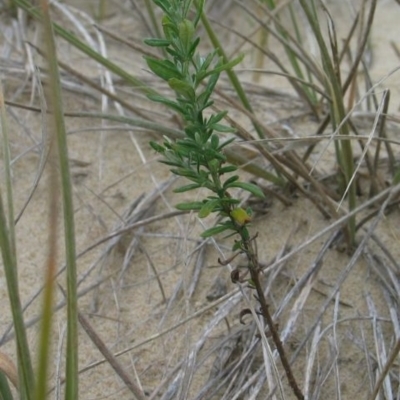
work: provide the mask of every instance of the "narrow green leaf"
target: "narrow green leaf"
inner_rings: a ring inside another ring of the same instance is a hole
[[[160,38],[162,34],[159,26],[158,17],[155,12],[155,4],[153,4],[153,2],[149,0],[145,0],[144,2],[150,22],[156,37]],[[106,1],[101,0],[101,4],[106,4]]]
[[[215,124],[221,121],[228,113],[227,111],[221,111],[223,112],[218,112],[218,113],[213,115],[210,117],[208,122],[210,125]]]
[[[236,140],[236,138],[234,137],[232,138],[228,140],[227,140],[221,144],[217,150],[221,150],[228,145]]]
[[[67,139],[62,102],[62,93],[53,28],[49,13],[47,2],[42,2],[43,20],[47,47],[49,74],[48,95],[47,102],[52,105],[52,129],[57,145],[60,177],[61,181],[61,192],[63,204],[64,239],[65,245],[67,285],[67,334],[64,400],[75,400],[79,398],[78,357],[78,339],[77,274],[74,211],[71,176],[69,166],[69,160]],[[46,397],[47,370],[49,364],[43,350],[49,347],[49,341],[45,337],[50,335],[50,321],[43,321],[42,336],[42,347],[38,365],[39,374],[38,381],[44,384],[36,387],[36,400],[40,400]],[[46,302],[49,312],[49,319],[52,315],[51,295],[49,291]],[[54,284],[54,278],[49,287],[50,289]]]
[[[231,127],[225,125],[219,124],[214,124],[210,126],[210,129],[214,130],[218,132],[228,133],[232,133],[235,132],[235,129]]]
[[[226,204],[235,205],[239,204],[240,202],[240,200],[230,197],[223,197],[219,199]]]
[[[194,102],[195,100],[195,92],[191,85],[184,81],[179,79],[173,78],[168,80],[168,85],[179,94],[183,96],[188,100]]]
[[[194,184],[190,184],[182,186],[173,190],[174,193],[181,193],[196,189],[201,187],[201,185],[196,183],[192,183]]]
[[[176,209],[183,211],[189,211],[194,210],[192,211],[197,211],[201,209],[203,205],[203,202],[188,202],[184,203],[180,203],[175,206]]]
[[[6,377],[1,371],[0,373],[0,399],[3,400],[13,400],[13,398],[11,390]]]
[[[193,0],[185,0],[181,1],[181,14],[185,19],[188,14],[191,7],[192,1]],[[179,5],[179,2],[178,3]]]
[[[214,200],[210,200],[204,203],[198,214],[199,218],[204,218],[206,217],[219,205],[220,201],[219,199],[212,199]]]
[[[149,143],[152,148],[157,152],[163,154],[165,151],[165,147],[164,147],[153,141],[150,141]]]
[[[224,64],[217,66],[212,70],[207,73],[206,76],[208,76],[216,73],[220,73],[224,71],[230,70],[235,66],[241,62],[244,58],[244,54],[241,54],[241,55],[230,61]]]
[[[211,64],[217,53],[216,51],[213,51],[206,56],[206,58],[202,58],[199,60],[200,62],[201,71],[199,68],[199,71],[206,72],[207,72],[207,70]]]
[[[148,66],[152,72],[164,80],[167,81],[173,78],[182,79],[183,77],[176,67],[171,61],[167,60],[159,60],[148,56],[144,56]]]
[[[176,169],[171,169],[171,172],[179,176],[183,176],[193,180],[196,182],[197,180],[201,178],[197,172],[183,168],[178,168]]]
[[[212,149],[217,150],[219,145],[219,139],[218,135],[213,134],[211,137],[210,141],[211,147]]]
[[[148,39],[144,39],[144,43],[152,47],[166,47],[170,45],[171,43],[171,41],[167,39],[160,39],[154,38],[150,38]]]
[[[13,326],[16,337],[16,343],[18,362],[18,372],[20,383],[20,398],[30,400],[33,396],[32,392],[34,385],[34,376],[24,320],[19,291],[17,259],[13,206],[14,202],[12,192],[11,166],[8,136],[8,129],[7,125],[2,86],[0,84],[0,117],[1,121],[0,138],[0,146],[3,159],[6,184],[5,185],[7,200],[8,216],[7,220],[3,203],[2,194],[0,188],[0,251],[2,256],[4,273],[13,321]]]
[[[160,162],[166,165],[174,167],[178,167],[178,168],[182,167],[182,164],[181,163],[165,160],[160,160]]]
[[[193,41],[189,50],[188,55],[189,57],[193,56],[193,55],[195,52],[200,42],[200,38],[199,37],[197,38]]]
[[[180,53],[170,46],[168,47],[166,47],[165,50],[168,54],[172,56],[172,58],[179,58]],[[170,43],[173,44],[173,41]]]
[[[163,11],[167,13],[170,9],[171,5],[169,1],[167,0],[153,0],[156,5],[160,7]]]
[[[0,195],[0,248],[2,255],[4,269],[4,273],[6,280],[8,293],[13,319],[13,323],[16,336],[16,342],[19,365],[19,376],[21,388],[21,397],[32,400],[33,396],[34,379],[33,372],[24,322],[20,298],[17,271],[17,266],[14,253],[10,242],[9,233],[7,226],[7,222],[3,205],[2,197]]]
[[[237,171],[237,167],[232,165],[230,165],[228,166],[222,167],[219,172],[220,175],[227,173],[229,173]]]
[[[151,94],[147,96],[150,100],[160,103],[161,103],[174,110],[180,113],[184,113],[184,111],[177,103],[162,96],[158,95],[153,95]]]
[[[232,248],[233,253],[234,252],[242,249],[242,242],[238,240],[236,240]]]
[[[265,196],[262,190],[256,185],[251,183],[243,182],[234,182],[228,185],[224,188],[234,188],[232,187],[240,188],[247,191],[251,193],[256,197],[265,198]]]
[[[179,33],[179,37],[180,39],[185,52],[186,52],[187,55],[191,49],[192,41],[193,36],[195,31],[195,28],[193,24],[190,20],[186,19],[185,20],[184,20],[178,25]]]
[[[226,180],[223,186],[224,188],[228,188],[230,184],[233,184],[231,183],[236,182],[239,178],[239,176],[237,175],[231,177]]]
[[[165,37],[170,40],[173,40],[176,35],[178,35],[178,31],[174,23],[167,14],[162,17],[162,26]]]
[[[204,73],[201,77],[201,75],[198,77],[195,78],[199,80],[199,82],[203,80],[206,76],[210,76],[210,77],[207,84],[205,92],[210,96],[212,94],[217,83],[220,75],[218,72],[217,74],[214,70],[210,72],[204,72]]]
[[[202,13],[204,8],[204,4],[205,0],[199,0],[197,3],[197,10],[196,15],[194,21],[194,26],[196,27],[198,24]]]
[[[226,225],[221,225],[205,230],[201,235],[201,237],[205,238],[210,237],[225,231],[231,229],[231,227]]]

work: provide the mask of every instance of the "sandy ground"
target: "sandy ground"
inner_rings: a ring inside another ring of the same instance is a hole
[[[221,342],[239,331],[244,336],[253,328],[240,326],[237,315],[247,303],[237,295],[238,289],[229,280],[229,268],[217,267],[217,257],[230,255],[229,241],[202,243],[198,235],[204,228],[212,226],[213,219],[200,221],[192,215],[161,220],[136,229],[96,247],[79,258],[80,310],[113,353],[124,351],[118,360],[149,395],[161,384],[161,391],[153,397],[166,399],[181,365],[195,363],[192,375],[179,382],[180,389],[169,398],[194,399],[207,380]],[[302,196],[292,199],[292,206],[286,207],[272,197],[267,199],[253,224],[253,231],[259,233],[258,244],[260,262],[266,266],[265,282],[271,306],[283,334],[296,309],[300,309],[285,342],[288,353],[293,355],[314,325],[307,343],[294,362],[295,375],[303,382],[308,361],[314,358],[309,399],[365,399],[370,391],[371,376],[377,376],[381,360],[376,354],[389,354],[395,341],[398,298],[388,288],[378,269],[390,270],[398,278],[400,270],[372,238],[353,266],[353,257],[334,248],[326,250],[319,265],[316,261],[333,230],[320,235],[310,243],[306,244],[331,224]],[[74,185],[77,250],[79,254],[109,234],[131,223],[172,211],[174,204],[185,199],[170,192],[177,184],[149,148],[148,141],[158,136],[149,132],[94,118],[67,117],[71,166]],[[40,300],[35,297],[40,289],[47,250],[47,224],[49,189],[45,170],[16,227],[21,298],[26,310],[31,348],[35,352],[38,330],[36,318],[40,311]],[[17,215],[26,204],[40,170],[44,129],[41,113],[10,107],[8,113],[12,147],[15,208]],[[253,73],[242,71],[258,115],[264,122],[279,132],[292,131],[299,136],[312,134],[318,125],[308,117],[307,110],[281,78],[261,77],[262,85],[251,82]],[[81,370],[81,399],[130,399],[132,395],[81,329],[79,359]],[[400,64],[391,46],[391,40],[400,45],[400,6],[394,1],[380,1],[370,44],[370,71],[373,82],[383,79]],[[17,47],[1,54],[6,100],[40,107],[38,87],[32,92],[32,79],[23,82],[27,75],[22,59],[23,50]],[[64,96],[65,110],[69,112],[98,112],[102,108],[99,95],[66,76]],[[138,44],[146,31],[139,18],[112,4],[102,24]],[[116,62],[148,81],[153,79],[145,69],[141,55],[106,38],[108,55]],[[399,215],[397,210],[380,221],[374,232],[396,261],[399,257]],[[0,317],[0,343],[2,351],[14,354],[5,278],[0,269],[0,296],[3,305]],[[56,385],[60,361],[59,350],[64,344],[66,323],[63,308],[55,314],[54,333],[54,363],[51,384]],[[59,43],[60,57],[90,77],[97,78],[100,70],[67,45]],[[131,88],[121,87],[117,86],[134,105],[164,117],[169,125],[173,124],[165,110],[157,108]],[[392,97],[390,107],[391,115],[398,116],[400,97],[400,77],[395,72],[378,89],[390,88]],[[347,32],[350,20],[344,6],[335,4],[332,13],[337,15],[339,38]],[[330,149],[316,167],[321,174],[332,174],[334,166]],[[373,120],[364,118],[362,105],[355,120],[366,135],[371,131]],[[399,398],[398,362],[392,376],[393,398]],[[320,270],[302,286],[297,285],[315,265]],[[237,11],[224,13],[224,22],[228,24],[238,20]],[[395,138],[399,136],[399,127],[392,121],[388,127],[388,134]],[[217,277],[224,302],[212,296]],[[226,307],[226,313],[205,336],[205,330]],[[115,105],[103,103],[103,112],[116,114]],[[255,61],[249,53],[239,71],[248,67]],[[267,398],[268,385],[265,381],[259,398]],[[225,33],[229,46],[235,48],[235,38]],[[255,366],[262,364],[262,351],[260,345]],[[65,288],[65,275],[61,272],[57,282]],[[67,24],[67,20],[58,10],[54,17]],[[286,399],[293,398],[284,378]],[[320,391],[315,391],[312,385],[322,381]],[[312,354],[312,341],[318,342],[316,353]],[[60,250],[59,265],[62,270],[64,257]],[[198,348],[195,361],[191,360],[192,350]],[[64,298],[59,291],[57,301],[61,306]],[[1,22],[11,32],[10,20]],[[233,112],[247,126],[246,118]],[[247,391],[240,399],[252,398]],[[1,39],[6,49],[5,33]],[[359,241],[366,235],[360,232]],[[86,11],[91,9],[88,1]]]

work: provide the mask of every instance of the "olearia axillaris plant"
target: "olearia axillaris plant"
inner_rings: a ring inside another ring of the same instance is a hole
[[[258,197],[264,197],[263,193],[257,185],[240,181],[239,175],[231,175],[238,169],[232,165],[228,165],[223,151],[235,138],[221,142],[217,132],[232,132],[233,130],[221,123],[227,111],[215,113],[208,116],[204,112],[214,104],[211,98],[221,72],[232,68],[241,61],[242,56],[224,64],[217,56],[216,50],[202,58],[197,50],[200,40],[196,35],[196,29],[203,11],[204,0],[153,0],[163,11],[162,26],[165,37],[144,40],[149,46],[164,48],[163,54],[169,57],[162,60],[150,57],[145,57],[148,66],[152,72],[167,82],[176,95],[174,100],[158,95],[149,95],[149,99],[163,104],[179,113],[183,120],[185,134],[182,139],[174,140],[166,138],[162,145],[154,142],[150,143],[154,150],[163,155],[162,162],[170,166],[173,173],[187,178],[191,182],[174,190],[179,193],[204,188],[212,192],[202,201],[188,202],[177,205],[179,209],[197,211],[200,218],[206,217],[212,213],[217,213],[222,217],[218,225],[203,232],[202,237],[209,237],[222,232],[239,236],[239,240],[235,240],[232,251],[245,254],[248,262],[247,266],[250,274],[249,286],[256,290],[262,313],[267,323],[293,391],[298,399],[304,398],[295,380],[276,327],[270,314],[259,277],[260,271],[254,237],[249,236],[248,225],[251,219],[251,209],[245,210],[239,206],[240,201],[231,195],[232,189],[240,188]],[[242,281],[236,269],[232,274],[232,281]],[[191,14],[193,2],[196,7],[196,12]]]
[[[166,138],[163,145],[151,142],[151,146],[165,157],[162,162],[172,167],[171,170],[174,174],[185,177],[192,182],[175,190],[177,192],[183,192],[201,188],[207,188],[212,194],[202,201],[184,203],[177,205],[179,209],[198,211],[199,217],[203,218],[214,212],[218,213],[224,217],[218,225],[203,232],[202,237],[208,237],[224,231],[241,232],[247,239],[249,235],[245,226],[250,220],[251,211],[238,207],[239,200],[229,194],[229,189],[240,188],[250,192],[255,196],[264,197],[263,193],[258,186],[240,181],[238,174],[224,178],[238,169],[234,165],[228,165],[223,150],[234,138],[221,142],[217,132],[232,132],[231,128],[221,123],[226,114],[226,110],[206,117],[205,112],[214,102],[210,99],[221,72],[234,66],[241,61],[242,56],[224,65],[218,58],[216,50],[203,58],[197,50],[200,39],[194,35],[200,19],[203,3],[198,5],[197,12],[191,21],[188,17],[192,0],[156,0],[154,1],[164,12],[162,23],[165,38],[150,39],[144,40],[148,45],[163,48],[170,58],[161,60],[150,57],[145,57],[150,70],[169,84],[176,94],[175,100],[160,96],[150,95],[150,99],[164,104],[180,114],[185,124],[185,137],[175,141]]]

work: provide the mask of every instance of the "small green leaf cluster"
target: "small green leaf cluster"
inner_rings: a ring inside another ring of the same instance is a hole
[[[161,60],[151,57],[145,57],[148,66],[153,73],[167,82],[169,86],[176,93],[175,100],[159,95],[149,95],[149,99],[163,104],[179,113],[185,122],[185,137],[175,141],[165,138],[163,145],[152,141],[150,145],[165,158],[161,161],[170,166],[173,173],[187,178],[191,183],[174,190],[180,193],[200,188],[206,188],[213,193],[202,201],[179,204],[178,208],[182,210],[195,210],[203,218],[216,211],[226,218],[217,226],[203,233],[203,236],[209,236],[228,230],[238,231],[241,227],[231,215],[231,211],[236,208],[239,201],[230,196],[229,189],[240,188],[248,191],[257,196],[263,197],[263,193],[256,185],[240,182],[238,174],[224,178],[225,174],[232,174],[237,168],[232,165],[225,165],[227,160],[222,150],[235,139],[227,140],[221,143],[219,136],[214,132],[232,132],[233,130],[221,123],[227,112],[223,111],[206,117],[203,112],[213,104],[211,98],[221,72],[231,68],[241,61],[242,57],[225,64],[218,58],[216,50],[202,58],[197,50],[200,40],[196,35],[196,29],[201,16],[204,1],[197,1],[196,13],[189,14],[193,0],[152,0],[165,12],[162,21],[164,38],[148,39],[144,42],[151,46],[163,48],[167,58]],[[194,15],[191,20],[188,15]]]
[[[219,123],[225,115],[224,111],[207,119],[203,117],[203,111],[214,103],[210,99],[221,72],[232,67],[240,62],[242,57],[237,58],[231,62],[224,64],[220,60],[216,60],[218,52],[214,51],[203,58],[196,50],[201,40],[194,35],[201,15],[203,2],[197,7],[197,12],[192,21],[187,18],[192,0],[156,0],[154,1],[165,13],[162,19],[163,30],[165,38],[146,39],[145,43],[154,47],[162,47],[170,58],[161,60],[151,57],[145,57],[148,66],[152,72],[167,82],[171,89],[175,91],[177,95],[176,101],[166,97],[157,95],[148,95],[151,100],[162,103],[176,111],[183,117],[186,123],[185,132],[193,139],[196,132],[202,135],[202,139],[205,143],[210,138],[212,131],[227,132],[232,131],[232,129]],[[207,79],[206,85],[200,85]]]

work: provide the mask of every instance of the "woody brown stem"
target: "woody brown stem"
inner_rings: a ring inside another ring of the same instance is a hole
[[[264,295],[259,276],[259,267],[257,257],[253,250],[250,242],[247,240],[242,242],[244,242],[245,252],[249,262],[249,269],[252,281],[255,287],[262,314],[267,324],[274,343],[276,347],[284,369],[289,383],[297,399],[304,400],[304,396],[298,385],[293,373],[289,362],[288,361],[283,345],[276,327],[269,311],[269,308]]]

